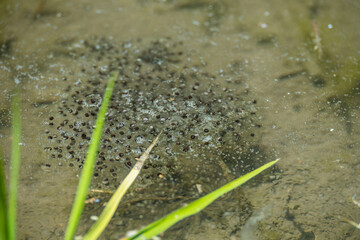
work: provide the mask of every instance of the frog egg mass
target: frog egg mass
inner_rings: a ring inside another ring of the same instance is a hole
[[[256,100],[248,98],[248,89],[244,89],[240,81],[225,81],[226,78],[237,78],[231,71],[222,73],[218,76],[206,72],[204,64],[193,64],[187,59],[195,57],[185,51],[182,43],[164,39],[152,41],[135,40],[116,44],[104,38],[93,38],[82,42],[83,47],[77,52],[73,52],[72,56],[85,65],[81,72],[85,79],[68,85],[65,90],[67,94],[56,106],[56,110],[45,122],[46,128],[43,139],[45,148],[52,160],[76,168],[82,168],[91,136],[110,72],[116,70],[120,73],[114,89],[107,114],[91,187],[115,189],[126,175],[139,157],[162,130],[163,133],[157,145],[151,153],[135,185],[139,187],[148,187],[152,184],[156,189],[169,188],[176,192],[184,192],[196,183],[215,186],[228,182],[224,176],[224,165],[235,178],[251,170],[262,163],[261,152],[257,139],[256,129],[261,126],[258,122],[255,108]],[[64,76],[68,83],[71,76]]]

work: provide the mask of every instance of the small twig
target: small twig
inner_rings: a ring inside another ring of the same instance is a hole
[[[224,161],[220,158],[218,159],[218,163],[224,175],[227,180],[227,181],[231,182],[230,181],[234,180],[234,179],[233,175],[232,175],[230,170]]]
[[[318,57],[321,58],[323,53],[322,49],[321,40],[320,36],[319,31],[316,20],[313,21],[313,26],[315,34],[315,38],[314,40],[315,46],[315,50],[319,51],[318,52]]]
[[[108,190],[95,189],[91,189],[90,191],[89,189],[88,195],[92,193],[101,193],[112,194],[115,192]]]
[[[341,216],[340,220],[344,221],[352,225],[358,229],[360,229],[360,224],[346,218],[342,217]]]
[[[358,229],[360,229],[360,223],[357,223],[344,217],[340,217],[340,220],[343,221],[344,221],[352,225]],[[351,199],[355,205],[358,205],[356,206],[360,207],[360,202],[355,199],[356,198],[356,194],[354,194],[351,198]]]
[[[146,200],[159,201],[168,201],[180,199],[192,199],[196,197],[188,197],[182,196],[178,196],[176,197],[153,197],[139,198],[133,199],[126,201],[122,202],[119,206],[123,206],[129,204],[131,204],[144,201]]]
[[[46,1],[47,0],[40,0],[38,5],[34,12],[32,17],[34,21],[36,19],[37,17],[42,11],[45,5]]]
[[[93,197],[88,199],[85,201],[85,204],[90,204],[98,202],[100,200],[97,198]]]
[[[203,192],[202,187],[202,185],[200,184],[196,184],[196,187],[199,193],[202,193]]]
[[[356,198],[356,194],[354,194],[351,199],[352,199],[353,203],[359,207],[360,209],[360,202],[355,199]]]

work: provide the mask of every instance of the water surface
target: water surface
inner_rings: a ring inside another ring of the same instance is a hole
[[[69,122],[61,126],[64,120],[83,122],[86,117],[83,109],[75,116],[74,98],[82,101],[78,106],[86,105],[94,114],[111,67],[123,69],[122,82],[118,86],[118,95],[112,99],[124,105],[120,111],[129,111],[119,121],[129,125],[123,135],[110,129],[105,135],[109,139],[103,154],[104,160],[93,183],[94,188],[113,190],[116,182],[121,180],[134,160],[163,125],[170,129],[154,153],[149,165],[119,209],[103,238],[117,239],[127,231],[146,224],[201,195],[195,185],[200,183],[208,192],[264,162],[281,158],[276,168],[211,206],[207,210],[176,225],[165,234],[165,239],[359,239],[360,231],[339,219],[343,217],[360,222],[360,211],[351,200],[351,196],[359,193],[359,84],[359,4],[354,1],[305,1],[299,2],[269,1],[115,1],[99,2],[82,0],[73,2],[48,1],[36,12],[39,1],[15,1],[7,4],[6,14],[2,15],[0,34],[2,42],[0,62],[0,138],[7,168],[10,155],[9,98],[12,88],[21,87],[23,128],[22,166],[19,190],[19,239],[57,239],[62,237],[71,208],[81,164],[80,158],[85,151],[90,129],[78,127],[88,135],[77,134]],[[96,195],[102,202],[87,205],[78,234],[83,234],[92,224],[90,216],[98,213],[109,196]],[[170,128],[175,121],[195,125],[183,130],[185,136],[176,135],[178,130]],[[71,136],[61,142],[48,137],[57,134],[61,137],[61,130],[73,135],[76,141],[70,150]],[[160,107],[152,110],[163,111],[159,118],[145,110],[153,107],[157,100]],[[138,122],[148,117],[157,130],[151,131],[145,123],[132,124]],[[217,130],[215,126],[218,120],[225,126]],[[141,70],[135,68],[138,57],[141,62]],[[188,118],[178,112],[187,112],[193,109]],[[154,103],[149,101],[156,95],[161,95]],[[225,165],[230,171],[229,176],[221,166]],[[199,123],[195,118],[196,112],[200,117]],[[121,144],[130,146],[128,152]],[[131,132],[133,138],[125,139]]]

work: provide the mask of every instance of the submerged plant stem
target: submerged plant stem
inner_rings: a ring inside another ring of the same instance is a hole
[[[88,190],[90,186],[92,176],[95,162],[97,156],[101,138],[103,126],[105,121],[105,117],[112,94],[114,87],[115,82],[118,77],[119,73],[117,72],[113,72],[110,77],[104,94],[103,101],[98,114],[96,123],[94,131],[91,138],[87,154],[81,175],[76,195],[68,224],[65,235],[65,240],[70,240],[74,237],[78,223],[84,207],[87,194]]]

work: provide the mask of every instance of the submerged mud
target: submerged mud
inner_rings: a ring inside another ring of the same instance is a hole
[[[255,168],[264,162],[263,152],[257,141],[259,138],[257,129],[261,127],[257,118],[255,105],[258,100],[249,98],[249,90],[234,73],[237,64],[229,65],[229,69],[216,75],[206,72],[206,63],[202,61],[196,63],[194,54],[186,51],[186,47],[180,42],[174,42],[170,39],[144,40],[140,39],[117,43],[110,38],[95,37],[75,44],[79,47],[66,53],[66,48],[56,51],[83,64],[82,73],[84,77],[76,81],[76,75],[64,75],[63,80],[73,84],[68,84],[65,89],[66,95],[58,103],[57,108],[44,123],[46,129],[43,134],[44,150],[49,153],[50,165],[68,165],[77,169],[82,168],[88,146],[110,72],[119,71],[120,75],[115,87],[107,114],[102,138],[94,173],[92,189],[114,190],[126,175],[135,162],[135,158],[140,156],[159,133],[163,132],[160,141],[152,152],[134,186],[130,191],[129,198],[137,198],[130,203],[147,205],[148,210],[132,209],[129,203],[121,217],[128,216],[125,228],[131,228],[133,224],[141,224],[130,215],[143,216],[142,211],[149,211],[157,217],[164,215],[163,201],[178,204],[199,195],[196,183],[205,192],[209,192],[238,176]],[[239,191],[235,200],[233,196],[231,201],[236,203],[235,211],[242,215],[234,225],[237,229],[251,214],[251,205]],[[101,207],[92,205],[88,210],[100,211]],[[218,208],[210,214],[221,214],[222,210]]]

